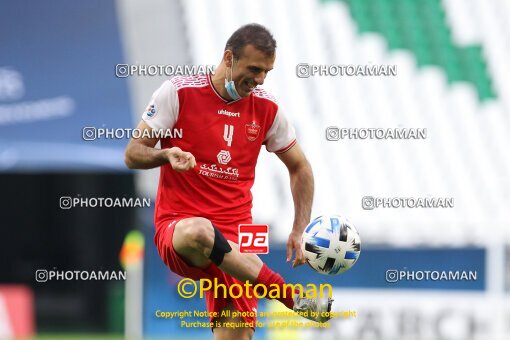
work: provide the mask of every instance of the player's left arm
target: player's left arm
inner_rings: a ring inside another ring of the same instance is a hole
[[[303,152],[300,146],[297,143],[285,153],[277,154],[281,161],[285,164],[289,171],[291,190],[293,198],[295,212],[293,228],[289,236],[287,243],[287,262],[291,261],[294,250],[296,255],[292,266],[294,267],[304,264],[306,261],[301,249],[301,239],[304,229],[310,220],[314,189],[314,181],[312,169]]]

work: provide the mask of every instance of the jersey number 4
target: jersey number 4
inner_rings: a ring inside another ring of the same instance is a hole
[[[233,138],[234,126],[225,124],[224,129],[224,133],[223,137],[229,147],[231,147]]]

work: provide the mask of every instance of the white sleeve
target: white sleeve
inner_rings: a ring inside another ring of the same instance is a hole
[[[176,88],[175,87],[170,80],[167,80],[154,92],[150,101],[142,116],[142,118],[148,125],[154,129],[162,129],[173,128],[177,120],[179,109],[179,100]]]
[[[270,152],[278,153],[282,153],[290,149],[296,142],[296,138],[295,131],[293,127],[288,121],[285,116],[282,112],[281,108],[279,107],[277,112],[273,123],[271,127],[268,131],[265,138],[264,142],[266,145],[266,149]]]

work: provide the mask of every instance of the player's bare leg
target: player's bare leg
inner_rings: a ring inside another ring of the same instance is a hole
[[[176,252],[187,260],[191,265],[202,268],[206,267],[212,262],[216,263],[221,270],[243,282],[247,280],[254,285],[260,283],[267,285],[276,284],[282,287],[284,282],[280,275],[270,270],[260,259],[257,255],[240,253],[236,244],[226,240],[208,219],[196,217],[181,220],[175,226],[172,243]],[[279,301],[289,308],[300,311],[309,310],[321,312],[330,312],[332,300],[327,298],[300,298],[296,296],[293,300],[291,291],[286,293],[285,297],[280,296]],[[318,317],[313,321],[326,322],[329,318]]]
[[[220,327],[213,329],[214,335],[214,339],[224,340],[248,340],[252,339],[254,331],[252,328],[244,327],[236,328],[232,328]],[[229,323],[240,323],[245,321],[240,317],[221,317],[214,319],[222,324]],[[233,312],[236,310],[233,305],[229,303],[223,310],[231,310],[230,315],[233,315]]]
[[[210,258],[215,239],[215,233],[210,221],[204,218],[196,217],[181,220],[176,224],[172,242],[175,250],[180,255],[186,258],[191,265],[202,268],[207,267],[211,262]],[[262,267],[263,263],[257,255],[239,253],[237,244],[227,241],[233,250],[225,254],[222,262],[219,268],[226,273],[236,278],[242,282],[248,281],[255,282]]]

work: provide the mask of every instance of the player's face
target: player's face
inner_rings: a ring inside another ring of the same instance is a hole
[[[251,45],[247,45],[239,59],[235,60],[234,63],[232,78],[234,81],[237,91],[241,97],[245,97],[249,95],[254,88],[258,85],[262,85],[268,72],[273,69],[273,65],[275,60],[275,55],[268,57],[262,52],[258,50]]]

